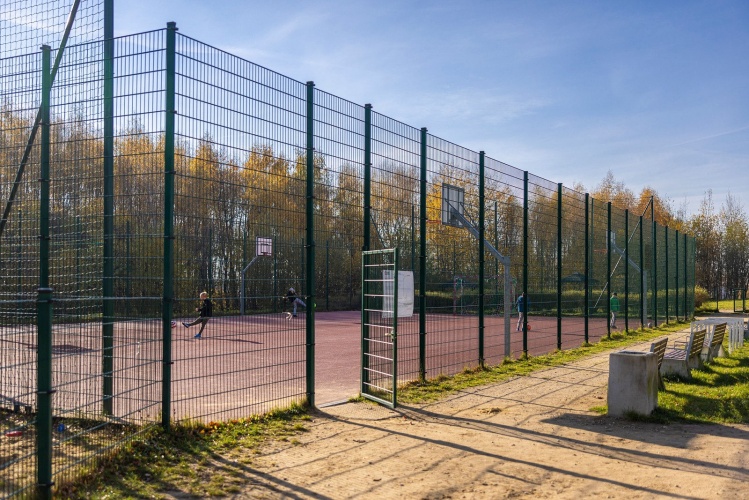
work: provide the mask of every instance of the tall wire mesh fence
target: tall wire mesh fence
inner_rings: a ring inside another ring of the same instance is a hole
[[[316,326],[315,310],[360,310],[362,250],[399,248],[400,269],[413,279],[412,313],[398,318],[398,380],[402,383],[502,362],[504,358],[576,347],[611,332],[612,292],[620,296],[619,326],[639,327],[645,301],[645,321],[692,315],[695,240],[632,214],[380,114],[180,34],[171,28],[112,40],[68,46],[52,90],[50,130],[50,286],[53,291],[52,364],[54,433],[50,437],[55,482],[62,485],[83,464],[158,422],[228,420],[314,399],[316,342],[357,342],[358,326],[339,338]],[[33,476],[41,459],[35,444],[37,419],[37,289],[40,285],[40,144],[34,141],[26,173],[17,184],[18,165],[39,108],[42,77],[40,53],[0,59],[1,98],[0,187],[4,201],[19,184],[0,242],[2,328],[1,431],[21,439],[3,441],[0,492],[5,497],[24,493],[38,486]],[[456,219],[445,224],[445,186],[461,192]],[[196,320],[203,291],[211,299],[212,317]],[[526,317],[519,321],[517,298],[526,291]]]
[[[48,45],[54,48],[59,47],[73,12],[73,18],[69,28],[69,44],[78,44],[99,40],[103,37],[104,0],[2,0],[2,15],[0,15],[0,59],[30,53],[38,50],[41,45]]]

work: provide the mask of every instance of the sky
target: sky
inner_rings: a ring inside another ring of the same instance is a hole
[[[729,194],[747,210],[749,191],[749,0],[552,1],[428,0],[211,0],[115,0],[115,35],[124,35],[164,27],[168,21],[175,21],[181,33],[303,82],[314,81],[317,88],[359,104],[371,103],[377,112],[416,127],[428,127],[429,133],[570,188],[577,182],[592,192],[609,171],[637,195],[645,187],[651,187],[689,215],[698,211],[708,189],[718,210]]]

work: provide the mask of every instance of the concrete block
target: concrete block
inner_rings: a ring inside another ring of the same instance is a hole
[[[649,415],[657,407],[658,395],[658,373],[657,358],[656,353],[631,351],[621,351],[610,354],[609,369],[608,398],[608,414],[612,416],[622,416],[629,411],[642,415]]]

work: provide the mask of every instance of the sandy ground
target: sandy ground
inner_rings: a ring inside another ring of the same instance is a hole
[[[298,439],[302,443],[278,442],[267,448],[244,469],[250,484],[235,498],[404,498],[427,499],[450,498],[749,498],[749,425],[662,425],[617,419],[592,412],[589,408],[605,404],[608,373],[608,352],[565,367],[551,369],[498,384],[467,390],[433,404],[401,406],[395,411],[365,403],[351,403],[321,408]],[[647,350],[650,344],[641,344],[634,349]]]

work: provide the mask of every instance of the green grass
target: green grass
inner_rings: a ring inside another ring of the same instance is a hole
[[[586,356],[657,338],[667,333],[679,331],[689,327],[689,323],[672,323],[660,327],[622,333],[613,333],[610,339],[604,337],[600,342],[575,349],[555,352],[545,355],[516,360],[506,360],[501,365],[483,368],[470,368],[454,376],[439,376],[424,382],[412,382],[399,389],[398,402],[414,404],[430,402],[464,389],[499,382],[517,376],[527,375],[539,369],[563,365],[580,359]]]
[[[717,301],[713,299],[708,299],[695,309],[695,315],[707,314],[721,312],[734,312],[734,303],[733,299],[729,299]],[[737,302],[736,307],[740,309],[742,306],[742,302]],[[749,301],[747,301],[747,308],[749,308]]]
[[[57,488],[56,498],[92,499],[165,498],[167,491],[173,495],[187,495],[193,497],[220,497],[235,494],[242,490],[248,481],[243,469],[251,465],[261,446],[271,440],[299,444],[295,437],[305,431],[304,423],[310,418],[305,406],[294,405],[288,409],[250,418],[204,424],[189,422],[176,425],[167,433],[158,428],[132,441],[105,459],[100,460],[70,483],[62,484]]]

